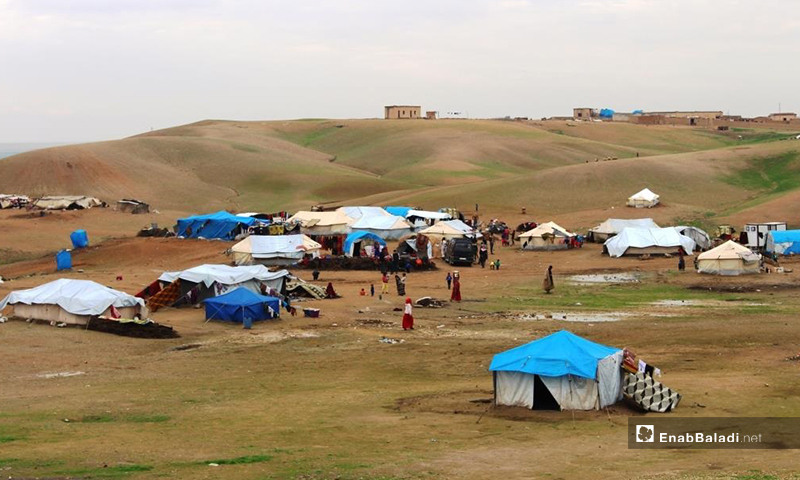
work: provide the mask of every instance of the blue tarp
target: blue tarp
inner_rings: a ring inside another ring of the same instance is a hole
[[[612,118],[615,112],[614,110],[606,108],[600,110],[599,115],[600,118]]]
[[[774,250],[778,250],[782,255],[796,254],[800,254],[800,230],[788,230],[784,231],[771,231],[767,234],[772,237],[772,243],[767,239],[767,249],[770,253]],[[776,244],[786,244],[779,246],[782,248],[777,248],[771,249],[772,245]]]
[[[71,255],[70,251],[66,250],[61,250],[56,255],[56,260],[57,270],[68,270],[72,268]]]
[[[399,216],[405,218],[410,210],[412,210],[412,207],[394,206],[384,207],[386,211],[392,215]]]
[[[237,227],[241,226],[245,227],[257,224],[257,219],[249,217],[240,217],[229,213],[225,211],[220,211],[215,213],[203,215],[198,215],[180,219],[177,222],[177,235],[188,238],[198,238],[232,240],[237,233]]]
[[[70,238],[72,242],[73,248],[77,249],[80,248],[86,248],[89,244],[88,236],[86,231],[82,229],[75,231],[71,233]]]
[[[378,243],[386,247],[386,241],[372,233],[364,231],[354,231],[345,238],[344,247],[344,251],[346,255],[355,255],[355,253],[351,251],[354,243],[365,241],[370,241],[370,243],[378,242]]]
[[[565,330],[563,330],[540,339],[495,355],[489,368],[490,371],[506,371],[521,372],[551,377],[557,377],[569,374],[591,379],[596,379],[597,365],[599,361],[620,350],[618,349],[595,343]]]
[[[251,321],[258,321],[279,317],[280,305],[280,300],[275,297],[260,295],[245,288],[239,287],[225,294],[204,300],[206,319],[211,319],[243,323],[247,319]]]

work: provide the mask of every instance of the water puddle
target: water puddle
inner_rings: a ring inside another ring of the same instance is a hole
[[[610,312],[596,313],[574,312],[553,312],[545,314],[524,314],[518,317],[520,320],[527,321],[551,320],[582,323],[590,323],[613,322],[619,321],[624,318],[632,316],[634,314],[623,312]]]
[[[666,299],[649,303],[655,306],[676,308],[687,307],[720,307],[729,306],[734,303],[738,306],[764,306],[764,303],[746,302],[739,303],[739,301],[702,300],[698,299],[682,300]]]
[[[65,371],[67,372],[62,372],[44,373],[36,375],[38,379],[39,378],[49,379],[56,378],[62,378],[82,375],[86,373],[82,371]]]
[[[633,273],[610,273],[606,274],[596,274],[574,275],[567,277],[567,280],[574,283],[585,284],[617,284],[636,283],[640,282],[640,275]]]

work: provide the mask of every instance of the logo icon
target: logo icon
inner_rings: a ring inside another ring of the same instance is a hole
[[[643,443],[650,443],[654,442],[654,425],[638,425],[636,428],[636,442]]]

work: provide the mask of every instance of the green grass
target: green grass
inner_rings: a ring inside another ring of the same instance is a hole
[[[161,423],[169,421],[172,418],[168,415],[131,415],[133,416],[126,417],[126,421],[133,423]]]
[[[24,438],[22,437],[10,435],[0,435],[0,444],[13,442],[16,441],[21,440]]]
[[[796,164],[798,157],[798,152],[793,151],[778,155],[751,159],[748,163],[748,167],[724,178],[727,183],[749,190],[760,191],[769,194],[784,193],[796,189],[800,186],[800,166]]]
[[[214,463],[220,465],[233,465],[248,464],[268,462],[274,459],[274,457],[270,455],[260,455],[250,455],[224,459],[207,460],[197,463],[206,464]]]
[[[57,474],[64,475],[75,476],[85,478],[118,478],[125,477],[131,474],[152,471],[153,467],[149,465],[128,464],[130,465],[120,465],[107,467],[85,468],[62,471]]]
[[[80,422],[83,423],[110,423],[115,421],[115,419],[112,415],[89,415],[83,416]]]

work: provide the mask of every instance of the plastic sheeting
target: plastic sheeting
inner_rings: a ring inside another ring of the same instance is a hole
[[[88,235],[86,231],[81,229],[82,230],[77,230],[71,233],[70,238],[74,249],[84,248],[89,245]]]
[[[234,260],[237,265],[248,265],[254,263],[254,260],[280,259],[295,262],[301,260],[308,254],[317,257],[322,246],[305,235],[295,235],[266,236],[254,235],[249,236],[231,248],[234,256]]]
[[[341,207],[336,211],[343,213],[347,216],[355,220],[372,217],[389,216],[389,213],[381,207],[371,206],[347,206],[345,207]]]
[[[708,250],[713,245],[710,237],[704,230],[691,226],[678,226],[674,229],[679,233],[690,238],[695,241],[697,247],[701,250]]]
[[[229,213],[225,211],[220,211],[215,213],[203,215],[199,215],[178,219],[177,224],[177,235],[181,237],[232,240],[235,236],[239,227],[246,227],[255,225],[258,220],[248,217],[241,217]]]
[[[412,227],[404,218],[396,216],[388,216],[382,216],[362,217],[351,225],[352,231],[366,231],[374,234],[384,239],[390,239],[395,240],[412,233]]]
[[[795,255],[800,254],[800,230],[786,230],[784,231],[770,231],[767,233],[766,246],[766,251],[772,253],[776,253],[780,255]]]
[[[668,247],[673,247],[677,250],[678,247],[682,247],[687,255],[691,255],[695,247],[695,242],[690,238],[680,234],[673,228],[652,228],[648,229],[638,228],[624,228],[619,234],[607,240],[604,244],[608,252],[611,257],[619,257],[625,255],[629,248]]]
[[[260,295],[245,288],[237,288],[227,293],[204,300],[206,319],[211,319],[243,323],[248,319],[252,321],[257,321],[275,318],[279,316],[280,306],[280,299],[273,297]]]
[[[615,235],[622,231],[625,228],[660,228],[654,221],[652,218],[631,219],[620,219],[610,218],[589,231],[591,232],[608,235]]]
[[[56,255],[56,261],[57,271],[68,270],[72,268],[72,261],[71,252],[67,250],[60,250]]]
[[[496,403],[499,405],[514,406],[518,406],[530,408],[534,408],[534,375],[528,374],[521,372],[498,371],[496,379]]]
[[[76,315],[100,315],[112,305],[118,308],[139,306],[144,307],[144,300],[140,298],[112,289],[91,281],[85,280],[59,279],[34,288],[12,292],[0,302],[0,311],[7,306],[20,303],[28,305],[45,304],[57,305],[67,312]]]
[[[448,238],[461,238],[467,236],[474,236],[475,232],[473,229],[460,220],[449,220],[447,221],[437,221],[434,225],[419,232],[421,234],[429,237]]]
[[[165,272],[159,277],[159,281],[170,283],[179,278],[182,280],[194,283],[202,283],[209,288],[215,283],[227,285],[234,285],[256,280],[263,282],[279,280],[282,286],[283,279],[289,275],[288,270],[280,270],[276,272],[270,272],[264,265],[244,266],[233,266],[214,264],[206,264],[183,271]]]
[[[412,210],[412,207],[394,206],[388,206],[384,208],[389,214],[406,218],[408,212]]]
[[[383,246],[386,246],[386,242],[379,236],[373,233],[362,231],[355,231],[347,236],[344,242],[344,251],[345,255],[353,257],[356,252],[353,251],[354,245],[359,242],[377,243]]]

